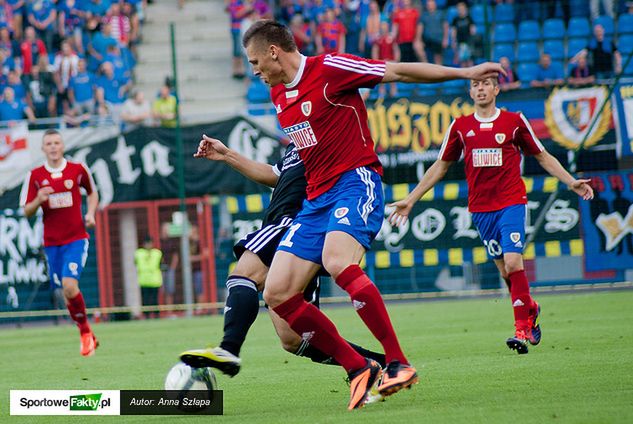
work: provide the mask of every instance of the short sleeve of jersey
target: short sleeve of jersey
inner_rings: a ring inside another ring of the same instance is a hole
[[[361,58],[350,54],[328,54],[323,58],[324,72],[324,78],[329,87],[328,91],[333,90],[337,92],[344,91],[355,90],[359,88],[372,88],[382,81],[386,70],[386,65],[384,61],[374,60]]]
[[[33,174],[29,172],[25,179],[21,189],[20,198],[20,207],[24,207],[28,203],[29,203],[35,199],[38,190],[35,184],[35,179],[33,178]]]
[[[92,193],[94,189],[94,185],[92,177],[89,170],[88,169],[84,164],[81,164],[80,179],[79,183],[81,187],[83,187],[86,191],[88,195]]]
[[[516,144],[520,147],[524,154],[531,155],[536,155],[544,151],[544,147],[534,133],[528,121],[523,114],[518,114],[518,127],[514,136]]]
[[[462,153],[463,145],[460,134],[455,125],[457,121],[454,120],[450,125],[445,135],[438,158],[439,159],[445,161],[458,161]]]

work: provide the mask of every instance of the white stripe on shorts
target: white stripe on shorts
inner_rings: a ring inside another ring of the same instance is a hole
[[[283,217],[280,223],[276,225],[269,225],[264,228],[250,241],[245,245],[246,249],[254,253],[256,253],[260,250],[272,239],[276,236],[282,231],[289,227],[293,220],[292,218],[287,217]]]
[[[375,184],[371,178],[371,171],[364,167],[355,169],[357,173],[363,182],[366,186],[367,201],[362,205],[362,209],[359,211],[363,220],[367,225],[367,220],[370,214],[374,209],[372,204],[375,199]]]

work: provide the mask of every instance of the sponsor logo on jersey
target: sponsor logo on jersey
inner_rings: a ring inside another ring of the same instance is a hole
[[[485,123],[480,123],[480,130],[483,131],[492,131],[493,127],[493,123],[491,122],[483,122]]]
[[[304,122],[300,123],[283,129],[284,132],[296,146],[297,150],[299,150],[316,145],[317,141],[309,121]]]
[[[53,193],[49,195],[48,201],[50,209],[55,209],[71,207],[73,204],[72,194],[69,192],[64,192],[60,193]]]
[[[471,129],[467,134],[466,137],[471,137],[475,136],[475,132]]]
[[[498,167],[503,165],[502,156],[502,150],[499,148],[491,148],[487,149],[473,149],[472,153],[473,165],[475,167]]]
[[[336,218],[341,218],[345,216],[349,211],[350,210],[346,207],[342,207],[335,210],[334,214]]]
[[[64,181],[64,185],[68,190],[72,189],[73,185],[73,180],[69,179],[68,179]]]
[[[516,232],[514,232],[510,234],[510,238],[513,243],[516,243],[520,241],[521,237],[520,233]]]
[[[502,144],[505,140],[506,138],[506,134],[502,133],[498,133],[496,134],[495,135],[495,140],[498,144]]]
[[[312,105],[311,101],[306,101],[301,104],[301,109],[303,114],[307,117],[311,114],[312,106]]]

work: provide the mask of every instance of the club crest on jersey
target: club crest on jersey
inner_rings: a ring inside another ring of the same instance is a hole
[[[335,217],[335,218],[339,219],[344,217],[349,211],[350,210],[346,207],[343,207],[336,209],[334,213]]]
[[[50,183],[48,179],[44,179],[42,182],[42,184],[43,186],[48,185],[50,185]]]
[[[301,104],[301,109],[303,114],[307,117],[311,114],[312,106],[312,105],[311,101],[306,101]]]
[[[495,139],[498,144],[502,144],[505,140],[506,139],[506,135],[503,133],[498,133],[496,134],[495,135]]]
[[[514,232],[510,234],[510,238],[513,243],[516,243],[520,241],[521,237],[520,233],[516,232]]]
[[[64,185],[69,191],[73,186],[73,180],[69,179],[68,179],[64,181]]]

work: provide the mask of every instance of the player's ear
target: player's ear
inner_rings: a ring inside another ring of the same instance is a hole
[[[271,57],[274,61],[276,61],[278,60],[278,56],[279,50],[278,46],[274,45],[270,45],[269,50]]]

